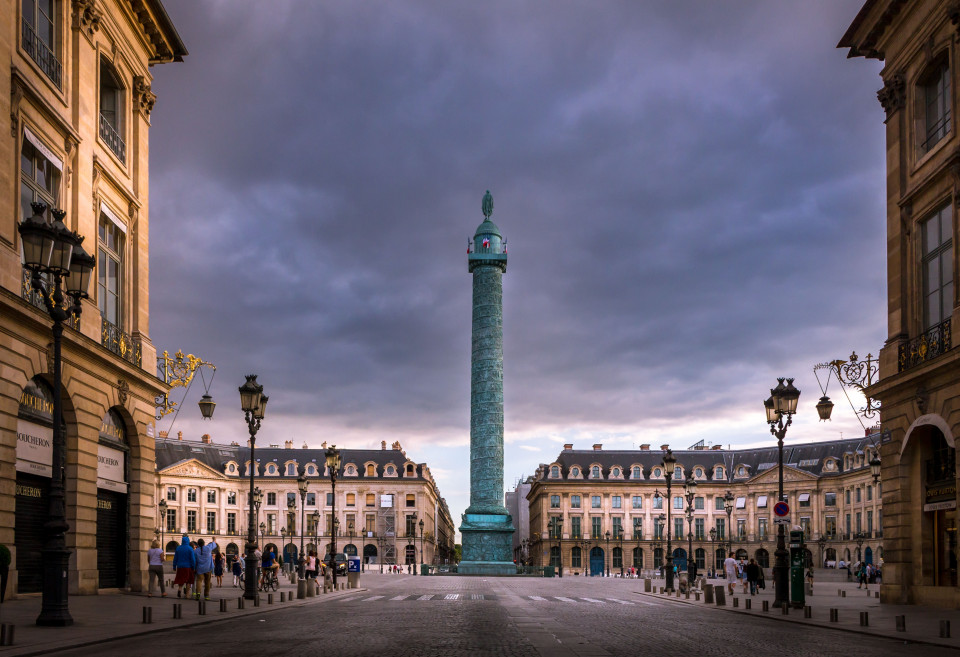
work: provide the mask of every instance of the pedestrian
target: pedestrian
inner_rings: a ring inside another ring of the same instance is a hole
[[[214,553],[214,575],[217,581],[217,586],[222,588],[222,579],[224,572],[224,556],[217,547]]]
[[[200,589],[202,584],[204,590],[203,594],[205,600],[210,600],[211,577],[213,570],[213,552],[217,547],[216,542],[212,541],[207,545],[202,538],[197,541],[197,554],[196,577],[194,592],[195,599],[199,600],[201,593]]]
[[[186,587],[186,596],[190,596],[190,590],[194,582],[196,563],[196,556],[194,551],[190,544],[188,536],[185,533],[182,538],[182,543],[177,548],[174,554],[173,565],[176,574],[174,584],[178,586],[177,597],[181,597],[184,587]]]
[[[242,573],[242,569],[239,557],[234,557],[232,563],[232,567],[233,583],[234,587],[238,587],[240,582],[240,578]]]
[[[807,582],[809,588],[809,592],[811,595],[813,591],[813,587],[814,573],[812,567],[807,570],[806,576]]]
[[[758,589],[765,590],[765,572],[763,567],[758,564],[759,571],[758,584]]]
[[[857,571],[858,590],[862,585],[865,589],[868,587],[867,576],[867,566],[864,564],[860,564],[860,565]]]
[[[748,591],[748,580],[746,570],[746,563],[745,559],[741,559],[738,565],[738,573],[742,583],[742,590],[745,595]]]
[[[149,576],[148,597],[152,597],[153,585],[154,578],[158,580],[161,597],[166,597],[163,568],[164,556],[163,550],[161,549],[159,540],[152,540],[151,547],[147,553]]]
[[[749,591],[751,596],[756,595],[760,576],[760,569],[755,559],[751,558],[745,569],[747,581],[749,585]]]
[[[724,561],[725,578],[727,583],[728,594],[733,596],[737,579],[737,563],[734,557],[732,550]]]

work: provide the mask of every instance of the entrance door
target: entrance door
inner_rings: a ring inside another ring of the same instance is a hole
[[[126,584],[127,563],[126,510],[127,496],[122,493],[102,489],[98,490],[97,527],[96,543],[97,547],[97,565],[99,573],[99,588],[123,588]]]
[[[604,562],[605,562],[603,549],[599,547],[594,547],[590,552],[590,576],[603,576],[605,571]]]
[[[44,541],[43,524],[48,515],[49,479],[17,472],[16,481],[15,542],[17,556],[16,565],[18,573],[18,593],[30,593],[42,591],[42,558],[41,551]]]
[[[295,567],[298,563],[298,549],[296,545],[292,543],[288,543],[284,549],[284,563],[289,564],[293,564]]]
[[[678,548],[674,550],[673,557],[674,566],[675,566],[678,572],[686,571],[687,567],[687,554],[685,549]]]
[[[369,564],[377,564],[377,549],[375,545],[371,544],[366,544],[363,549],[363,555],[364,563]]]

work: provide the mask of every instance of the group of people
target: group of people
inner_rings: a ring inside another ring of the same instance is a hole
[[[209,594],[213,578],[216,578],[218,586],[222,586],[222,578],[224,571],[225,558],[214,541],[207,543],[202,539],[192,543],[187,535],[183,535],[181,544],[174,553],[173,565],[175,572],[174,584],[178,587],[177,594],[180,598],[185,587],[187,597],[193,588],[195,597],[199,599],[202,586],[205,598],[209,600]],[[149,578],[148,587],[148,596],[152,598],[155,579],[158,583],[162,598],[167,596],[163,568],[166,556],[158,540],[154,540],[147,554]]]
[[[742,584],[744,594],[749,591],[750,595],[756,595],[759,589],[765,589],[765,578],[763,569],[752,557],[747,563],[745,559],[735,560],[734,552],[730,552],[724,562],[724,572],[727,582],[728,594],[733,595],[738,582]]]

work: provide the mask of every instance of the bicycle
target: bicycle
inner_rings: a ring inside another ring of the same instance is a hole
[[[267,570],[260,579],[260,590],[265,592],[272,589],[274,592],[278,590],[279,584],[279,580],[276,569],[267,569]]]

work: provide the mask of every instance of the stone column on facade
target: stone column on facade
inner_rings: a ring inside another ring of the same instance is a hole
[[[471,432],[470,505],[464,514],[461,526],[463,541],[463,559],[458,572],[473,574],[512,574],[516,572],[512,557],[513,521],[503,504],[503,366],[502,275],[506,272],[507,260],[506,247],[499,229],[490,219],[493,209],[493,199],[488,191],[484,196],[482,206],[484,217],[474,236],[473,249],[468,255],[468,270],[473,276],[472,357],[471,366]]]

